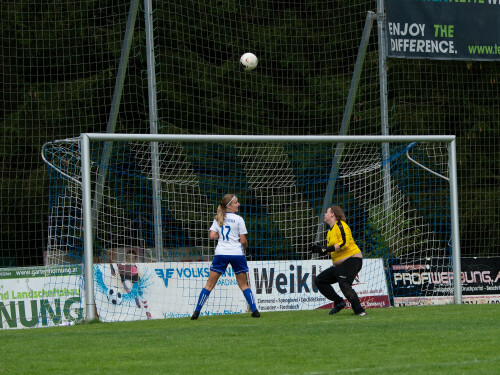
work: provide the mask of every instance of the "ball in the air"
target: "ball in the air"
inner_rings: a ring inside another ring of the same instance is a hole
[[[244,71],[251,71],[256,68],[258,64],[258,60],[256,56],[252,53],[248,52],[248,53],[243,54],[240,59],[240,64]]]

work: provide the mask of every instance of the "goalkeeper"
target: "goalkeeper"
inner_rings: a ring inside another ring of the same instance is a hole
[[[338,282],[340,289],[351,305],[355,315],[361,316],[365,316],[366,312],[361,305],[357,294],[352,287],[355,278],[362,267],[362,254],[359,248],[356,244],[352,236],[351,230],[345,221],[345,216],[343,210],[338,206],[330,206],[324,215],[324,222],[328,224],[330,228],[327,234],[327,248],[314,243],[311,248],[311,252],[323,255],[330,254],[333,264],[333,266],[323,271],[316,277],[315,282],[317,288],[326,298],[334,302],[334,306],[329,315],[337,313],[346,307],[346,302],[334,291],[333,284]]]

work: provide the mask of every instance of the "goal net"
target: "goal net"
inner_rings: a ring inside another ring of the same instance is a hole
[[[85,212],[91,218],[92,242],[89,246],[93,260],[94,299],[100,320],[108,321],[189,316],[195,306],[201,288],[205,285],[215,245],[207,236],[222,196],[228,193],[236,194],[241,204],[240,213],[247,225],[249,245],[246,254],[250,269],[248,277],[260,310],[314,309],[331,307],[331,302],[323,298],[314,285],[315,276],[332,263],[329,259],[316,259],[308,250],[318,237],[324,244],[328,227],[323,222],[324,206],[337,205],[343,208],[354,238],[363,253],[365,265],[354,283],[364,307],[453,302],[452,235],[449,171],[449,142],[389,142],[390,158],[382,159],[381,142],[334,142],[325,137],[274,137],[261,142],[244,137],[202,136],[142,137],[129,135],[123,141],[119,135],[110,135],[106,141],[91,139],[89,154],[83,156],[81,138],[46,143],[42,152],[49,169],[50,181],[50,206],[48,260],[51,265],[72,264],[83,265],[85,250]],[[247,312],[247,305],[229,266],[204,307],[207,315]],[[82,172],[82,161],[89,164],[89,178]],[[105,147],[109,152],[109,161],[103,163],[102,157]],[[91,198],[91,205],[84,205],[85,191]],[[384,165],[390,165],[390,176],[384,176]]]

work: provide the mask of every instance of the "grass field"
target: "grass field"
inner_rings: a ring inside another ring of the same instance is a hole
[[[349,309],[330,317],[327,310],[263,313],[260,319],[251,318],[249,314],[207,317],[192,322],[189,318],[120,323],[93,323],[66,327],[1,331],[0,374],[231,374],[500,374],[500,305],[450,305],[444,306],[369,309],[366,317],[355,317]]]

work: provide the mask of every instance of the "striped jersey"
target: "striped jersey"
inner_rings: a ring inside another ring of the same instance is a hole
[[[336,262],[337,260],[352,256],[357,253],[362,252],[356,244],[352,236],[351,230],[347,224],[344,221],[338,220],[334,225],[327,233],[327,246],[332,246],[336,244],[340,246],[341,250],[337,251],[334,251],[330,253],[332,260],[332,262]]]

